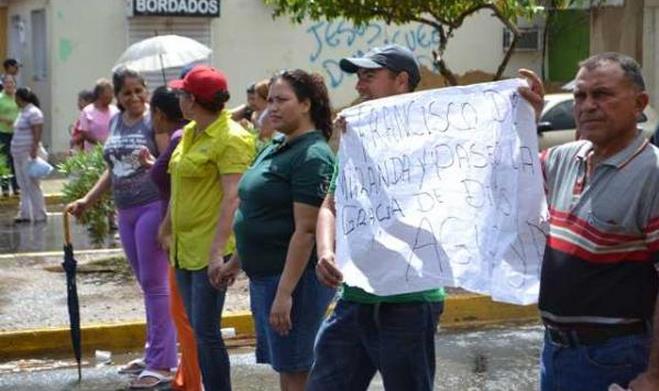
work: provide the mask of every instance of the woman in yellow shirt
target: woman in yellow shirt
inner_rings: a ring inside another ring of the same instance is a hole
[[[254,138],[237,123],[231,120],[229,111],[224,107],[229,98],[225,75],[206,65],[197,65],[183,79],[170,82],[170,86],[178,91],[180,107],[185,117],[192,121],[185,127],[179,144],[173,153],[169,165],[172,187],[168,216],[161,230],[161,238],[165,239],[171,231],[169,240],[170,260],[175,268],[178,287],[197,342],[198,358],[205,390],[230,390],[229,358],[220,333],[220,320],[226,291],[211,286],[209,276],[217,272],[228,256],[234,252],[235,242],[232,233],[233,216],[238,203],[237,188],[242,174],[248,167],[254,155]]]

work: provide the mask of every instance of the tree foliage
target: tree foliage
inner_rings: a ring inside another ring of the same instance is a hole
[[[0,154],[0,179],[6,179],[11,178],[12,174],[8,161],[8,157],[1,153]],[[2,148],[2,144],[0,144],[0,148]]]
[[[437,30],[439,35],[439,44],[437,50],[432,53],[437,68],[450,84],[457,85],[457,79],[444,59],[444,55],[447,45],[455,30],[461,27],[466,18],[482,10],[488,10],[513,33],[514,38],[495,75],[495,79],[500,78],[510,58],[519,34],[516,25],[518,17],[532,17],[539,9],[536,5],[536,0],[263,0],[274,9],[273,17],[288,15],[293,21],[300,23],[308,17],[314,20],[343,18],[350,21],[357,26],[362,26],[373,20],[382,20],[389,24],[401,24],[416,22],[428,25]]]
[[[67,203],[72,202],[86,195],[106,169],[106,165],[103,156],[103,146],[99,144],[88,152],[80,152],[76,153],[57,166],[58,171],[66,175],[69,181],[63,186],[63,200]],[[100,247],[108,236],[109,232],[109,222],[108,217],[114,210],[114,206],[110,194],[105,193],[100,200],[93,205],[89,207],[79,220],[87,229],[90,235],[90,239],[95,246]]]

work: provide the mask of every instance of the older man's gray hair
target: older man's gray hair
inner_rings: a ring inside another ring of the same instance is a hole
[[[624,73],[626,78],[635,86],[642,91],[646,90],[644,79],[642,75],[641,68],[637,61],[631,57],[626,55],[614,52],[608,52],[594,55],[579,63],[579,67],[591,71],[607,63],[615,63],[620,66]]]

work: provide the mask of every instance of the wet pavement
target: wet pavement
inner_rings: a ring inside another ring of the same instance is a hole
[[[0,331],[6,331],[37,328],[47,328],[68,326],[65,276],[60,265],[63,259],[63,235],[61,205],[49,206],[48,222],[44,224],[13,224],[14,211],[9,207],[0,208],[0,296]],[[144,320],[145,315],[142,292],[136,282],[126,259],[113,234],[107,241],[105,250],[94,250],[84,227],[72,221],[72,235],[75,257],[78,262],[78,290],[82,325],[102,324]],[[232,288],[225,303],[225,312],[248,310],[249,306],[247,279],[242,276]]]
[[[0,214],[0,254],[5,254],[61,250],[64,236],[62,215],[63,205],[52,205],[47,207],[48,211],[47,223],[24,223],[16,224],[12,221],[16,213],[13,207],[4,207]],[[71,230],[74,249],[79,250],[94,248],[84,227],[75,223],[71,217]],[[119,246],[118,241],[114,239],[114,232],[106,240],[104,248],[115,248]]]
[[[524,391],[537,389],[538,377],[538,360],[542,336],[541,326],[510,326],[476,331],[440,332],[436,339],[437,363],[436,390],[445,391]],[[116,373],[118,366],[137,356],[128,354],[112,357],[117,364],[93,366],[93,362],[83,369],[83,382],[77,385],[77,371],[71,366],[72,362],[66,359],[0,363],[0,391],[25,391],[40,390],[67,391],[71,390],[102,391],[126,390],[129,379]],[[243,349],[231,351],[233,390],[278,390],[278,379],[268,366],[255,364],[252,352]],[[384,390],[381,379],[376,376],[368,390]]]

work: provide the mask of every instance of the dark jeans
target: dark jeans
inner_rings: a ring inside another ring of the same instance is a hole
[[[380,372],[386,391],[428,391],[433,389],[435,369],[435,347],[434,337],[440,314],[443,310],[443,302],[422,303],[380,304],[362,304],[339,300],[332,314],[321,327],[315,345],[315,361],[310,372],[307,389],[311,391],[325,390],[358,391],[366,390],[376,372]]]
[[[202,376],[202,381],[206,391],[224,391],[231,390],[229,357],[221,335],[221,327],[220,322],[225,295],[225,291],[219,291],[210,284],[206,268],[196,271],[192,271],[180,269],[176,269],[176,278],[180,295],[183,301],[185,309],[196,339],[199,364]]]
[[[20,190],[19,186],[17,182],[16,177],[13,161],[10,151],[10,145],[14,134],[0,132],[0,155],[4,156],[11,171],[11,178],[0,178],[0,184],[3,193],[8,193],[10,188],[10,183],[14,193]]]
[[[646,369],[648,364],[651,341],[650,334],[627,336],[612,338],[601,344],[587,346],[579,345],[573,347],[560,345],[551,341],[545,333],[545,338],[541,361],[541,391],[569,390],[592,391],[607,390],[612,383],[616,383],[626,389],[629,382]]]

